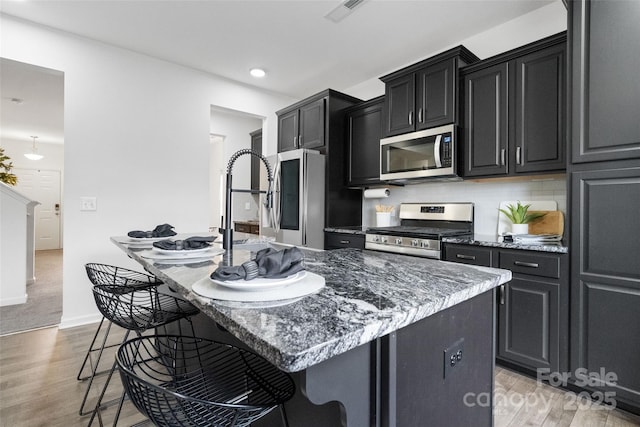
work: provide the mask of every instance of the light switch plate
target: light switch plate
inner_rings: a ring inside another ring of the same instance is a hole
[[[96,211],[97,209],[97,198],[95,197],[81,197],[80,200],[80,210],[83,211]]]

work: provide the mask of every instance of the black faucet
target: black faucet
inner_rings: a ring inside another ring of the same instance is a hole
[[[261,154],[249,149],[241,149],[233,154],[230,158],[228,163],[226,175],[226,202],[225,209],[224,228],[220,228],[219,231],[223,236],[223,247],[229,254],[232,249],[233,243],[233,232],[231,222],[232,192],[259,193],[266,193],[265,207],[269,210],[273,208],[273,175],[271,166],[265,157]],[[267,171],[268,187],[267,191],[255,190],[232,189],[232,171],[235,161],[241,156],[246,154],[258,157],[264,164]]]

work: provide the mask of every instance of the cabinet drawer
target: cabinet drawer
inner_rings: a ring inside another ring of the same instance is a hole
[[[475,247],[477,246],[457,245],[452,245],[446,244],[445,249],[445,260],[455,262],[483,266],[493,266],[493,256],[494,252],[490,249]]]
[[[349,247],[354,248],[364,249],[365,243],[365,236],[357,234],[342,233],[326,232],[325,235],[325,249],[334,249],[345,248]]]
[[[560,278],[560,255],[533,254],[522,251],[500,251],[500,260],[499,267],[510,270],[514,273],[519,273],[554,278]]]

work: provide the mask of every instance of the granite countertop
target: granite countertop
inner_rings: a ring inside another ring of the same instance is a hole
[[[357,234],[366,235],[366,230],[371,227],[365,226],[341,226],[339,227],[328,227],[324,228],[324,232],[346,233],[347,234]]]
[[[160,278],[172,288],[194,303],[199,309],[280,369],[290,372],[299,371],[390,333],[503,284],[511,279],[510,271],[351,248],[328,251],[304,250],[306,270],[324,276],[326,284],[319,292],[286,305],[262,308],[260,303],[227,302],[205,298],[190,291],[193,284],[208,277],[222,260],[231,257],[235,266],[253,257],[251,250],[258,250],[260,245],[249,246],[235,245],[232,253],[218,255],[194,264],[159,263],[141,256],[143,249],[128,246],[126,237],[113,237],[112,241],[146,269]],[[278,250],[287,246],[275,244]]]
[[[502,241],[502,237],[495,235],[489,235],[475,234],[473,238],[464,238],[446,237],[442,239],[442,243],[450,243],[498,248],[525,250],[556,253],[568,253],[568,248],[566,245],[564,240],[558,243],[531,244],[504,242]]]

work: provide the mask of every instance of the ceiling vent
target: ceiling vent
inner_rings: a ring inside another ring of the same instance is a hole
[[[368,0],[345,0],[339,5],[327,14],[324,17],[336,23],[340,22],[350,14],[352,13],[354,9],[366,2]]]

